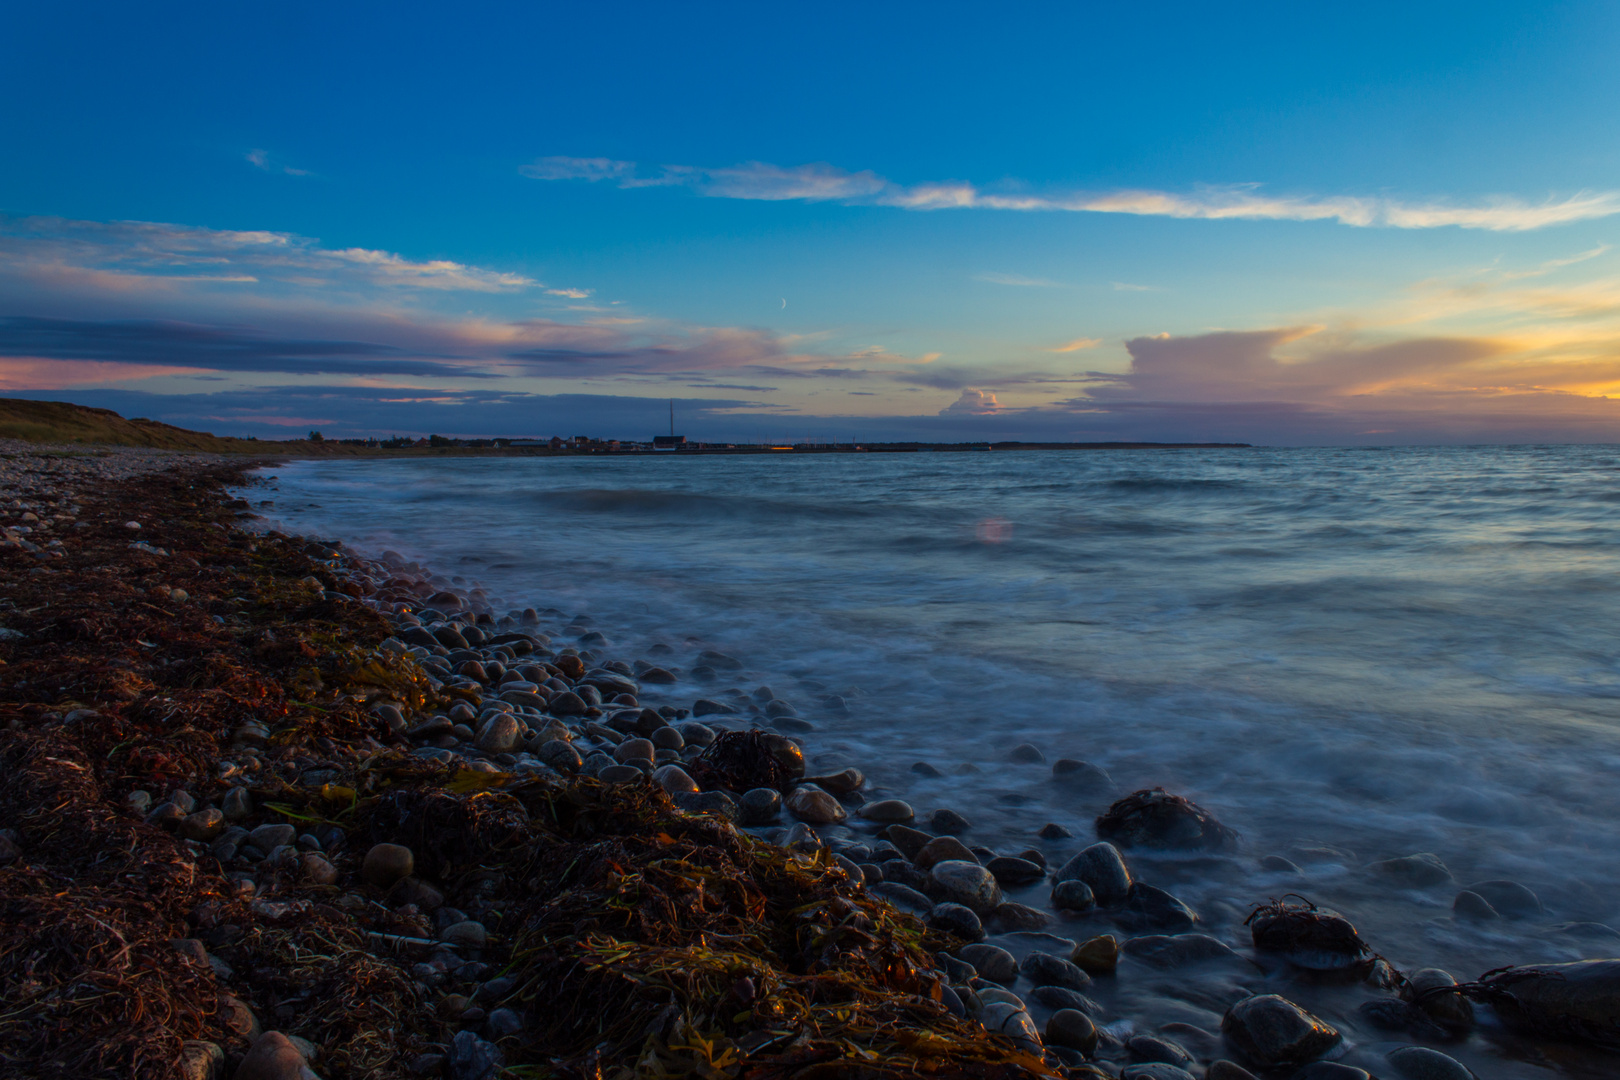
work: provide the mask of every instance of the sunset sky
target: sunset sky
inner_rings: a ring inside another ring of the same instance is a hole
[[[77,401],[223,434],[648,436],[667,427],[668,398],[686,435],[709,439],[1240,440],[1271,445],[1620,440],[1620,316],[1620,8],[1612,4],[1051,4],[286,4],[14,4],[0,48],[0,394]]]

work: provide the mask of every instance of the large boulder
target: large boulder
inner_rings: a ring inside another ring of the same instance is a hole
[[[1265,1069],[1297,1067],[1318,1059],[1340,1041],[1340,1033],[1334,1028],[1291,1001],[1278,995],[1269,994],[1246,997],[1230,1007],[1222,1021],[1221,1029],[1227,1040],[1249,1060]]]
[[[962,904],[982,916],[987,915],[1003,902],[1002,890],[994,877],[986,868],[976,863],[963,860],[947,860],[936,864],[930,869],[930,877],[942,900]]]
[[[1158,848],[1192,848],[1215,850],[1234,846],[1238,833],[1223,825],[1209,812],[1181,796],[1173,795],[1160,788],[1137,791],[1114,803],[1095,821],[1098,837],[1123,847],[1138,846]]]
[[[1065,863],[1053,874],[1054,887],[1066,881],[1077,880],[1084,882],[1091,890],[1098,904],[1109,906],[1121,903],[1127,898],[1132,884],[1132,878],[1119,852],[1111,843],[1103,842],[1086,848]]]

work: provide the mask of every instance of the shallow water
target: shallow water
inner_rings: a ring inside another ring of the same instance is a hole
[[[684,704],[728,686],[770,685],[816,724],[811,759],[862,766],[874,788],[928,811],[948,805],[975,822],[968,840],[1009,853],[1039,845],[1055,864],[1084,844],[1109,795],[1078,796],[1052,783],[1049,766],[1008,763],[1006,752],[1021,741],[1107,768],[1123,792],[1157,784],[1197,799],[1244,835],[1238,856],[1210,861],[1126,854],[1141,878],[1173,890],[1225,941],[1246,944],[1242,918],[1264,898],[1296,891],[1351,915],[1367,940],[1401,969],[1439,965],[1465,981],[1497,966],[1620,954],[1620,939],[1555,930],[1570,921],[1619,923],[1620,785],[1620,453],[1609,447],[1490,448],[318,461],[280,466],[266,513],[279,528],[343,541],[372,554],[390,548],[500,597],[499,610],[532,606],[588,614],[627,660],[664,641],[684,668],[701,647],[742,656],[750,672],[716,684],[682,683],[651,702]],[[1144,1030],[1177,1020],[1215,1031],[1234,982],[1288,993],[1345,1026],[1363,1068],[1403,1039],[1360,1027],[1353,1011],[1373,990],[1295,986],[1255,970],[1161,973],[1129,966],[1093,995]],[[1456,886],[1400,891],[1362,869],[1371,860],[1428,851],[1442,858],[1460,882],[1507,877],[1533,887],[1549,910],[1544,918],[1476,925],[1449,919]],[[1515,1042],[1486,1026],[1484,1036],[1444,1048],[1485,1076],[1613,1075],[1620,1059]],[[1305,866],[1303,878],[1258,870],[1263,855],[1284,854]],[[1052,927],[1070,939],[1112,929],[1097,916]],[[1038,842],[1034,833],[1049,820],[1072,828],[1074,841]],[[817,708],[826,692],[849,699],[848,718]],[[947,774],[931,781],[909,770],[922,760]],[[1044,906],[1045,885],[1012,898]]]

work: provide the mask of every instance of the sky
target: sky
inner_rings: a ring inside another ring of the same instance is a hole
[[[231,436],[574,435],[641,440],[669,429],[704,440],[1142,440],[1314,445],[1620,441],[1620,35],[1620,6],[1594,3],[1210,4],[440,4],[16,4],[0,37],[0,395],[81,402]]]

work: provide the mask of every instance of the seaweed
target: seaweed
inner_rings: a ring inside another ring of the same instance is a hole
[[[1234,845],[1238,838],[1237,832],[1221,824],[1211,813],[1182,796],[1169,794],[1162,787],[1135,792],[1113,803],[1095,822],[1099,838],[1125,846],[1221,849]]]

